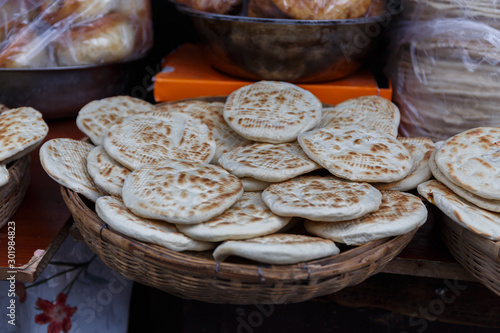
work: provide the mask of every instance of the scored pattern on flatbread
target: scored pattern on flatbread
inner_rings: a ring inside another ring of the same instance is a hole
[[[394,137],[397,137],[400,120],[400,112],[398,107],[389,100],[379,96],[363,96],[347,100],[333,107],[327,107],[323,109],[322,118],[318,128],[342,125],[350,125],[359,124],[388,134]]]
[[[124,203],[131,211],[140,216],[178,224],[189,224],[200,223],[211,219],[221,214],[238,200],[243,193],[243,187],[241,181],[235,176],[218,166],[194,162],[178,161],[171,160],[161,164],[150,164],[135,170],[125,180],[122,192]]]
[[[373,186],[380,190],[392,190],[407,191],[415,189],[420,184],[432,178],[432,174],[429,165],[429,160],[432,153],[435,149],[435,145],[430,139],[422,137],[413,138],[399,137],[398,140],[409,150],[414,162],[414,167],[412,172],[405,178],[399,181],[388,183],[372,183]]]
[[[18,159],[28,154],[40,145],[48,132],[48,126],[43,119],[42,113],[30,107],[22,107],[20,108],[12,109],[5,111],[0,114],[0,162],[8,163]]]
[[[281,143],[294,141],[300,133],[310,130],[318,124],[321,118],[322,105],[318,98],[310,92],[290,83],[274,81],[261,81],[243,87],[232,92],[227,99],[223,113],[224,118],[230,127],[240,135],[250,140],[272,143]]]
[[[8,183],[8,182],[10,178],[9,170],[7,168],[5,163],[0,163],[0,187],[3,186]]]
[[[264,263],[273,264],[293,264],[325,257],[335,255],[340,252],[334,242],[321,238],[303,235],[287,234],[274,234],[246,240],[226,241],[219,245],[213,252],[214,259],[218,262],[223,261],[230,256],[238,256]]]
[[[340,179],[333,176],[302,176],[283,182],[275,184],[271,184],[262,194],[263,200],[275,214],[283,216],[297,216],[317,221],[331,222],[349,220],[363,216],[368,213],[378,210],[381,203],[381,193],[375,188],[367,183],[352,182]]]
[[[205,241],[217,242],[226,240],[247,239],[274,233],[286,226],[292,217],[284,217],[274,214],[266,205],[262,199],[260,192],[245,192],[242,196],[235,204],[218,216],[208,221],[202,223],[191,225],[178,225],[179,231],[194,239]]]
[[[334,223],[309,221],[309,220],[304,221],[304,226],[309,233],[341,243],[349,245],[359,245],[364,244],[373,240],[405,234],[419,227],[425,223],[428,213],[425,206],[419,197],[408,193],[397,191],[381,191],[382,195],[382,202],[379,209],[358,219],[342,222]]]
[[[95,202],[98,197],[103,195],[96,186],[89,174],[87,168],[87,157],[90,152],[95,146],[86,142],[64,138],[50,140],[44,143],[41,147],[39,153],[41,165],[47,174],[58,183],[78,193]]]
[[[472,204],[456,194],[443,184],[435,180],[430,181],[420,184],[417,189],[419,194],[436,206],[446,215],[451,219],[463,227],[468,229],[477,234],[495,241],[500,241],[500,214],[483,209]]]
[[[77,127],[90,138],[94,145],[101,145],[104,136],[112,125],[117,121],[121,119],[138,113],[151,111],[155,110],[152,104],[140,99],[128,96],[113,96],[90,102],[81,108],[77,116],[76,121]]]
[[[378,182],[389,182],[401,180],[413,170],[413,159],[404,145],[395,138],[381,132],[361,126],[352,125],[317,129],[301,134],[298,139],[300,145],[308,156],[336,176],[355,181]]]
[[[103,144],[106,151],[117,162],[132,170],[144,165],[174,159],[208,163],[213,157],[215,150],[215,143],[211,133],[205,124],[186,117],[174,117],[168,118],[151,117],[143,115],[139,115],[126,118],[112,126],[104,138]]]
[[[174,251],[203,251],[215,248],[216,243],[205,242],[194,240],[183,234],[178,231],[175,225],[160,221],[142,218],[134,214],[126,208],[121,199],[111,196],[104,196],[97,199],[95,208],[98,216],[113,229],[131,238],[164,247]]]
[[[109,194],[121,197],[121,194],[124,181],[126,177],[131,171],[114,160],[107,154],[102,145],[92,149],[87,157],[87,167],[89,174],[97,186],[104,191]]]
[[[447,187],[456,194],[462,198],[477,206],[487,210],[500,213],[500,200],[489,199],[478,196],[464,189],[450,181],[439,169],[435,162],[435,152],[433,152],[429,161],[429,166],[432,173],[435,178],[440,182]]]
[[[206,124],[212,133],[216,144],[216,148],[214,156],[211,161],[211,163],[216,164],[221,155],[234,149],[243,146],[251,144],[252,142],[236,133],[226,122],[223,116],[224,103],[220,102],[210,102],[194,100],[188,100],[163,104],[157,107],[160,111],[185,113],[201,121]]]
[[[218,163],[224,168],[240,178],[249,177],[268,182],[277,182],[286,180],[321,168],[322,167],[309,158],[297,142],[279,144],[257,143],[247,146],[237,148],[221,156]]]
[[[468,130],[460,133],[446,140],[436,152],[435,161],[440,171],[451,181],[457,185],[476,195],[489,199],[500,200],[500,128],[492,127],[481,127]]]

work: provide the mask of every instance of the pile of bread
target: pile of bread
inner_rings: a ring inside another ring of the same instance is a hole
[[[219,14],[242,14],[249,17],[272,18],[296,19],[307,20],[326,20],[349,19],[379,15],[386,1],[378,0],[347,0],[343,1],[303,0],[174,0],[178,3],[200,11]]]
[[[464,131],[442,142],[436,143],[439,147],[432,155],[429,163],[434,179],[423,183],[418,186],[418,193],[435,205],[452,220],[475,233],[496,242],[500,241],[500,127],[480,127]]]
[[[218,262],[233,255],[271,264],[288,264],[338,254],[338,243],[356,246],[375,240],[408,233],[421,226],[427,219],[427,209],[419,197],[408,192],[431,177],[427,162],[435,146],[429,139],[396,137],[400,116],[397,106],[380,96],[364,96],[346,101],[334,107],[324,105],[310,92],[291,83],[272,81],[260,81],[241,87],[232,93],[222,102],[198,99],[164,103],[154,105],[131,97],[117,96],[91,102],[81,109],[76,120],[79,129],[87,135],[90,142],[61,138],[48,141],[40,148],[40,158],[44,169],[53,179],[94,202],[98,216],[113,229],[132,238],[166,247],[176,251],[200,251],[214,249],[213,256]]]
[[[22,0],[4,0],[1,7],[0,24],[0,67],[11,68],[43,68],[65,66],[95,65],[121,62],[142,56],[152,45],[152,26],[149,2],[141,0],[44,0],[40,1]]]
[[[397,24],[393,24],[390,33],[392,44],[387,48],[389,56],[386,71],[394,87],[393,101],[399,106],[402,115],[400,131],[403,136],[424,136],[436,141],[441,141],[471,128],[487,126],[500,127],[500,117],[496,109],[500,101],[498,92],[500,85],[498,78],[500,74],[500,6],[496,1],[428,0],[423,1],[407,0],[402,2],[403,13]]]
[[[40,145],[48,132],[48,127],[39,111],[29,107],[23,107],[14,109],[10,109],[0,104],[0,199],[3,207],[0,206],[0,209],[5,208],[4,204],[8,206],[5,202],[9,193],[5,193],[4,189],[11,179],[10,169],[14,162],[26,156]],[[0,229],[8,222],[4,220],[0,222]]]

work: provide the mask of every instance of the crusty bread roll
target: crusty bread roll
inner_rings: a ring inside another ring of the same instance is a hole
[[[126,18],[117,13],[111,13],[93,22],[84,26],[74,28],[59,37],[55,42],[55,53],[59,65],[66,66],[81,65],[102,64],[122,61],[132,54],[134,50],[136,32],[133,26],[128,22]]]
[[[94,20],[107,14],[116,7],[118,0],[43,0],[43,1],[39,8],[43,11],[42,17],[48,24],[53,25],[65,19],[70,19],[73,24],[81,22],[85,22]]]
[[[2,42],[11,36],[17,28],[30,22],[38,13],[39,8],[36,3],[16,0],[0,0],[0,50],[2,47]]]
[[[327,20],[338,19],[343,19],[358,18],[364,15],[368,10],[373,0],[333,0],[329,1],[321,0],[272,0],[275,6],[286,15],[292,18],[297,19]]]
[[[25,24],[21,24],[10,31],[8,40],[5,41],[6,46],[2,48],[0,52],[0,67],[7,68],[15,68],[46,67],[50,66],[50,60],[49,49],[45,46],[44,37],[37,34],[32,27]]]
[[[275,6],[272,0],[249,0],[248,7],[248,11],[247,16],[251,17],[272,18],[290,18],[287,16]]]
[[[179,3],[194,9],[196,10],[213,13],[220,14],[227,14],[231,12],[241,4],[243,0],[175,0]]]
[[[153,43],[153,32],[152,17],[150,1],[140,0],[119,0],[119,3],[115,11],[129,19],[129,22],[133,23],[136,29],[135,44],[135,52],[139,54],[144,50],[149,49]]]

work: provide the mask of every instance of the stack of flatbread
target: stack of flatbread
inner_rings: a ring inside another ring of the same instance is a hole
[[[500,101],[498,93],[500,86],[498,78],[500,74],[500,6],[494,2],[486,1],[429,0],[425,1],[405,1],[403,18],[391,32],[392,39],[391,54],[386,71],[394,86],[394,102],[400,107],[402,115],[400,132],[406,136],[424,136],[436,141],[446,140],[451,136],[475,127],[500,126],[500,116],[496,106]]]
[[[68,139],[56,139],[46,142],[39,151],[42,164],[52,178],[95,203],[97,215],[113,229],[135,239],[166,247],[175,251],[201,251],[214,249],[213,256],[218,262],[234,255],[270,264],[289,264],[338,254],[340,250],[336,242],[359,245],[376,239],[400,235],[414,230],[426,221],[427,210],[418,196],[400,191],[415,189],[418,184],[430,178],[427,161],[434,146],[431,141],[420,138],[398,138],[399,112],[394,103],[377,96],[367,96],[347,101],[334,107],[326,107],[310,92],[290,83],[271,81],[260,81],[236,90],[224,101],[188,100],[156,105],[147,105],[130,97],[119,96],[93,102],[82,108],[77,118],[79,127],[93,143]]]
[[[423,183],[418,186],[418,192],[430,202],[437,206],[441,211],[454,221],[478,234],[495,241],[500,240],[500,127],[481,127],[465,131],[456,135],[441,143],[440,147],[432,154],[429,164],[435,179]]]
[[[401,0],[402,8],[401,16],[406,20],[430,20],[442,18],[460,18],[485,23],[497,29],[500,27],[500,6],[496,1],[482,0],[467,1],[455,0]]]
[[[10,177],[9,169],[13,162],[27,155],[39,146],[48,132],[48,127],[43,118],[42,114],[38,111],[30,107],[24,107],[13,109],[9,109],[0,104],[0,195],[2,197],[1,188],[8,184]],[[0,228],[4,225],[0,224]]]

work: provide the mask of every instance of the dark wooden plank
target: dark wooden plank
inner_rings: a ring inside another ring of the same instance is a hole
[[[334,294],[328,296],[328,299],[346,307],[358,308],[362,307],[369,308],[380,308],[408,316],[407,322],[413,331],[424,332],[430,322],[438,321],[456,324],[493,328],[500,328],[500,298],[478,282],[464,281],[449,279],[438,279],[396,275],[392,274],[378,274],[355,286],[346,288]]]

